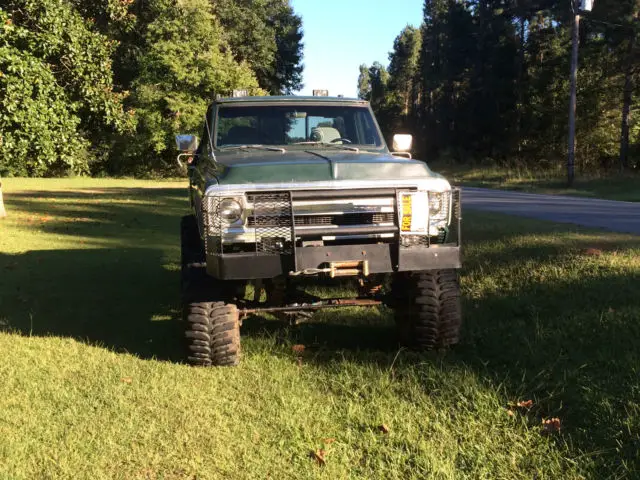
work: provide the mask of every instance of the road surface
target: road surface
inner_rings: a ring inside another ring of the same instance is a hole
[[[464,187],[462,194],[462,204],[464,210],[484,210],[564,223],[570,223],[584,226],[640,235],[640,202],[626,202],[579,197],[535,194],[468,187]]]

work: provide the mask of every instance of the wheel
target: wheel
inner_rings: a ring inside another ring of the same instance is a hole
[[[183,317],[185,321],[185,336],[187,340],[187,359],[190,364],[198,366],[233,366],[238,365],[240,358],[240,335],[238,310],[235,305],[222,302],[194,302],[185,303]]]
[[[218,365],[223,366],[233,366],[238,364],[240,359],[240,326],[238,310],[234,304],[225,302],[233,285],[227,285],[208,276],[206,272],[206,258],[199,235],[195,218],[191,215],[182,218],[181,231],[182,297],[186,347],[186,359],[190,364],[200,366]]]
[[[419,350],[428,350],[448,347],[458,343],[462,321],[459,284],[456,269],[419,272],[401,273],[396,275],[392,283],[392,293],[395,303],[395,318],[401,344]]]

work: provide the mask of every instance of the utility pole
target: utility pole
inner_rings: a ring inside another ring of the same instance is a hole
[[[570,76],[569,120],[568,150],[567,171],[567,179],[569,188],[573,185],[575,174],[575,147],[576,141],[575,137],[576,123],[577,91],[578,53],[579,45],[579,37],[580,15],[582,11],[588,12],[592,11],[594,0],[570,0],[572,11],[572,46]]]
[[[575,166],[575,130],[576,116],[577,94],[577,79],[578,59],[579,33],[580,15],[578,1],[571,0],[573,21],[572,30],[572,52],[571,57],[570,80],[569,118],[568,152],[567,171],[567,179],[569,188],[573,185],[575,174],[574,168]]]

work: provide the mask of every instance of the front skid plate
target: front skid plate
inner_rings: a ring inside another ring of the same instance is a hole
[[[441,245],[426,247],[419,246],[408,248],[404,248],[389,244],[366,244],[360,245],[325,246],[319,247],[300,247],[296,249],[295,262],[293,255],[244,253],[217,255],[207,254],[207,273],[216,278],[228,280],[241,280],[263,278],[271,278],[291,272],[324,267],[330,262],[356,261],[367,260],[369,265],[369,274],[388,273],[396,271],[420,271],[440,269],[461,268],[461,251],[459,246],[449,246]]]

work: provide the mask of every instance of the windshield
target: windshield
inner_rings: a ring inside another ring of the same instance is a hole
[[[221,148],[242,145],[275,145],[288,146],[299,145],[308,148],[328,146],[357,146],[363,148],[382,148],[383,144],[370,111],[367,107],[351,106],[318,106],[301,104],[281,106],[266,105],[240,106],[220,106],[218,110],[216,142],[216,147]]]

